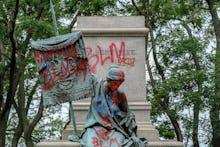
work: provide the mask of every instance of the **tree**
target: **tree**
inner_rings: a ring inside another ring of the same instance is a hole
[[[42,99],[41,95],[36,95],[39,89],[39,80],[33,56],[30,47],[30,41],[33,40],[42,39],[54,36],[52,20],[50,9],[49,1],[35,0],[31,1],[25,0],[21,0],[11,1],[8,0],[0,2],[0,25],[1,29],[0,44],[0,79],[1,77],[0,86],[0,146],[4,146],[9,143],[6,140],[12,137],[10,146],[17,146],[20,140],[23,138],[27,147],[32,147],[35,141],[39,141],[39,139],[34,138],[34,134],[39,132],[39,130],[35,130],[37,124],[45,113],[48,114],[45,109],[43,113]],[[79,9],[81,15],[93,15],[102,14],[106,12],[104,9],[108,2],[114,3],[114,1],[82,1],[72,1],[72,3],[66,0],[62,1],[58,0],[54,0],[56,15],[58,19],[58,25],[60,33],[62,34],[70,32],[76,20],[74,14]],[[68,24],[63,23],[62,19],[70,19],[72,23]],[[63,124],[57,119],[58,123],[59,124]],[[88,2],[91,4],[88,8]]]
[[[33,58],[29,49],[29,43],[31,38],[35,35],[38,35],[32,30],[40,29],[29,24],[39,22],[36,24],[40,25],[39,21],[42,15],[42,2],[33,1],[33,6],[29,6],[31,4],[24,1],[15,0],[14,2],[10,1],[1,1],[0,5],[1,9],[0,19],[1,25],[1,35],[0,39],[1,45],[1,69],[0,98],[0,123],[1,121],[0,132],[1,135],[0,140],[0,146],[5,146],[6,137],[11,131],[7,130],[9,118],[13,108],[17,109],[16,110],[19,122],[14,132],[14,138],[13,136],[12,146],[16,146],[23,132],[24,134],[24,138],[27,146],[33,146],[31,135],[34,128],[37,123],[41,117],[43,109],[42,104],[39,105],[39,111],[34,117],[32,121],[28,116],[28,111],[37,87],[40,85],[38,81],[35,82],[35,86],[26,85],[27,80],[32,78],[37,75],[35,70],[34,72],[34,67],[28,66],[29,64],[34,63]],[[32,11],[31,8],[34,8],[39,11]],[[42,34],[42,31],[38,32]]]
[[[131,0],[133,7],[138,15],[145,15],[146,27],[149,28],[149,41],[146,52],[146,61],[149,78],[149,84],[151,88],[148,87],[148,100],[150,100],[153,106],[152,114],[153,116],[153,120],[158,122],[156,116],[160,116],[169,117],[168,121],[164,121],[159,128],[160,133],[165,137],[172,138],[172,129],[168,129],[170,123],[175,131],[176,136],[178,141],[188,140],[187,137],[192,138],[193,146],[199,146],[199,128],[205,120],[198,115],[209,109],[209,99],[212,98],[213,85],[212,76],[212,61],[210,57],[212,55],[206,49],[208,44],[207,40],[210,34],[206,33],[202,39],[198,34],[202,34],[203,29],[209,30],[206,28],[207,20],[205,16],[208,16],[207,7],[203,1],[190,1],[175,0],[165,1],[161,0],[155,1],[146,0],[140,1],[135,1]],[[185,111],[191,109],[193,115],[187,116],[183,115]],[[154,59],[154,64],[149,60]],[[163,130],[162,127],[166,127]]]
[[[220,92],[219,94],[220,88],[220,19],[218,16],[218,12],[217,7],[219,10],[219,0],[206,0],[206,2],[207,2],[210,14],[211,14],[213,27],[214,29],[214,33],[216,41],[216,46],[215,63],[214,61],[215,67],[215,75],[214,73],[215,80],[214,85],[215,83],[215,94],[212,100],[211,107],[210,116],[212,127],[212,136],[213,134],[212,143],[213,147],[216,147],[220,145],[219,141],[220,137],[220,97]]]
[[[19,1],[16,1],[16,2],[13,8],[14,8],[11,19],[5,20],[1,19],[1,20],[4,24],[1,25],[3,29],[5,35],[8,35],[8,40],[5,40],[5,39],[1,37],[1,63],[3,63],[1,66],[1,76],[1,97],[0,102],[1,106],[0,117],[0,121],[1,125],[0,130],[1,137],[0,141],[0,145],[3,146],[5,145],[5,140],[7,124],[8,119],[10,111],[14,98],[16,90],[16,88],[18,84],[18,78],[16,74],[16,55],[17,45],[14,36],[15,21],[17,17],[18,11],[17,5],[18,6],[19,5]],[[11,54],[9,54],[10,62],[7,66],[11,69],[9,71],[7,71],[6,66],[2,65],[5,63],[5,57],[6,53],[5,50],[8,49],[4,46],[4,42],[8,42],[6,41],[10,41]],[[5,73],[6,73],[8,72],[9,76],[8,86],[8,90],[5,99],[5,95],[3,93],[5,90],[3,86],[4,86]],[[2,18],[7,16],[5,12],[0,13],[2,14],[1,18]],[[2,4],[1,9],[1,11],[4,10],[4,6]],[[7,27],[8,25],[8,29]]]

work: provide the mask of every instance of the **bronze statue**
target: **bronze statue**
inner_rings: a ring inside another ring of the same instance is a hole
[[[106,80],[101,80],[99,82],[95,76],[93,76],[93,81],[95,92],[95,96],[91,99],[91,103],[90,108],[88,112],[87,119],[85,123],[85,127],[82,133],[80,143],[82,147],[115,147],[144,147],[148,141],[144,138],[138,138],[136,133],[137,127],[134,114],[130,110],[127,101],[125,93],[118,87],[123,83],[124,79],[124,72],[116,64],[110,67],[108,72],[106,76]]]

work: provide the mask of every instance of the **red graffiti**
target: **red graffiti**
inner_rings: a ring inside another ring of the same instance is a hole
[[[118,95],[114,94],[112,96],[112,100],[115,104],[116,105],[118,106],[121,102],[121,99],[118,98]]]
[[[79,62],[78,67],[77,65],[77,69],[82,71],[83,73],[84,80],[85,80],[87,71],[87,67],[86,62],[88,62],[84,59],[80,59]]]
[[[34,51],[34,55],[37,63],[42,63],[48,61],[48,59],[55,58],[58,56],[62,56],[69,57],[71,56],[72,58],[77,59],[77,52],[74,46],[74,44],[69,44],[71,45],[68,45],[61,49],[55,49],[53,48],[47,51],[35,50]]]
[[[94,146],[95,147],[120,147],[120,143],[119,145],[117,138],[113,137],[115,138],[110,138],[109,134],[110,135],[112,131],[113,130],[111,130],[100,129],[96,131],[97,136],[98,134],[99,139],[96,137],[92,137],[92,143]],[[108,146],[104,146],[103,143],[104,141],[108,141],[109,139],[110,143]]]
[[[97,137],[93,137],[92,140],[92,144],[93,142],[94,147],[121,147],[119,143],[118,142],[117,138],[110,138],[110,145],[104,146],[103,144],[103,140],[101,140],[99,141]]]
[[[110,141],[110,147],[114,144],[113,143],[116,143],[117,145],[117,147],[120,147],[120,143],[119,145],[117,138],[111,138]],[[115,146],[116,145],[114,145],[114,146]]]
[[[92,145],[93,143],[94,147],[98,147],[99,145],[98,138],[96,137],[92,137]]]
[[[104,126],[108,127],[110,124],[109,116],[106,116],[102,118],[102,122]]]
[[[74,46],[72,45],[68,45],[70,46],[65,46],[65,48],[56,50],[52,49],[48,51],[43,51],[35,50],[34,52],[35,58],[37,63],[42,66],[42,69],[40,69],[40,73],[43,83],[43,90],[47,91],[48,90],[49,90],[58,83],[62,81],[64,81],[70,77],[73,76],[77,77],[78,76],[80,71],[83,73],[83,77],[85,81],[87,69],[87,59],[77,58],[77,52]]]
[[[108,140],[110,138],[109,135],[110,134],[112,130],[98,129],[100,130],[96,131],[96,133],[99,137],[100,138],[103,140]]]
[[[135,58],[131,57],[127,57],[126,54],[126,48],[125,43],[123,40],[120,44],[120,45],[119,49],[114,42],[110,44],[108,49],[107,51],[105,50],[108,54],[108,55],[104,57],[104,51],[101,46],[99,45],[97,45],[97,51],[98,51],[95,55],[94,53],[94,49],[90,47],[87,47],[87,54],[90,65],[90,69],[92,73],[96,73],[96,68],[98,64],[102,66],[106,63],[109,62],[109,63],[113,63],[125,66],[125,65],[132,66],[133,66],[135,62]]]

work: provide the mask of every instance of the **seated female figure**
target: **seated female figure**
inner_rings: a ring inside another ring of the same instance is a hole
[[[95,77],[93,77],[94,85],[96,90],[95,92],[95,96],[91,99],[91,103],[84,129],[81,136],[80,145],[83,147],[144,147],[147,142],[145,138],[138,138],[136,133],[137,127],[134,114],[130,111],[128,105],[127,101],[126,96],[123,91],[118,87],[123,83],[124,79],[124,72],[117,66],[111,66],[108,72],[105,80],[98,81]]]

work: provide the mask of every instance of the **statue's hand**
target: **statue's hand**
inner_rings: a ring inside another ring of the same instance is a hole
[[[133,136],[131,137],[135,145],[135,146],[139,146],[140,142],[141,143],[140,139],[136,136]]]

